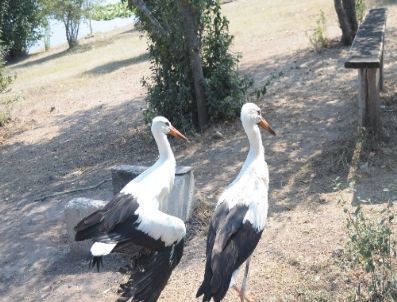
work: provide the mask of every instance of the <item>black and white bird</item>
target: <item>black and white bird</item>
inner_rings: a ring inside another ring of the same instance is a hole
[[[246,290],[249,266],[252,254],[260,239],[266,222],[268,209],[268,197],[269,173],[266,161],[259,127],[266,129],[272,134],[276,135],[267,121],[263,118],[259,107],[252,103],[245,103],[241,111],[241,121],[248,138],[250,144],[248,155],[238,175],[231,184],[229,184],[221,195],[216,206],[214,214],[211,221],[207,238],[206,263],[204,279],[197,293],[197,297],[204,296],[202,301],[206,302],[212,299],[217,302],[223,299],[230,287],[238,292],[242,302],[247,299]],[[235,285],[237,272],[244,262],[246,262],[245,270],[241,290]]]
[[[166,134],[181,138],[186,139],[166,118],[158,116],[153,119],[151,129],[159,150],[159,159],[149,168],[126,185],[103,209],[99,210],[88,216],[76,225],[75,229],[76,233],[75,237],[76,241],[92,239],[94,242],[90,250],[93,257],[92,266],[97,265],[98,269],[102,261],[102,257],[114,252],[128,253],[130,247],[140,246],[150,251],[150,260],[145,268],[134,273],[132,285],[128,289],[128,296],[134,301],[142,301],[149,302],[156,301],[168,281],[173,269],[177,266],[182,256],[186,231],[185,224],[181,219],[167,214],[159,210],[159,204],[167,198],[173,186],[175,174],[176,162]]]

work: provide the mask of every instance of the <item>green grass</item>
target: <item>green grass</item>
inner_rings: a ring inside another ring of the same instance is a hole
[[[336,24],[336,16],[333,6],[333,2],[328,0],[308,0],[304,1],[284,0],[277,1],[265,0],[258,0],[254,1],[245,1],[228,4],[223,7],[223,12],[229,19],[231,32],[235,37],[235,44],[237,49],[243,49],[245,43],[250,42],[254,39],[267,39],[271,38],[275,39],[283,33],[287,31],[295,32],[300,31],[304,32],[313,28],[318,15],[319,9],[323,10],[327,19],[332,24]],[[263,43],[259,40],[257,41]]]
[[[125,60],[142,54],[146,52],[146,45],[144,39],[140,39],[138,33],[113,33],[99,35],[94,39],[86,41],[82,40],[80,45],[75,49],[70,51],[65,47],[59,47],[43,54],[35,54],[29,59],[10,66],[10,71],[14,71],[18,74],[17,83],[21,85],[30,81],[38,82],[42,80],[57,81],[72,77],[78,77],[86,71],[111,62]],[[123,30],[128,30],[128,27]],[[48,75],[51,78],[47,79]]]

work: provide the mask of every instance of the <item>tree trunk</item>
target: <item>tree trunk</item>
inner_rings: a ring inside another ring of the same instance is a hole
[[[66,13],[66,15],[63,20],[66,32],[66,36],[69,47],[70,48],[72,48],[78,45],[78,36],[79,30],[80,20],[74,20],[72,16],[68,13]]]
[[[90,33],[90,37],[93,37],[93,33],[92,22],[91,16],[89,19],[89,25]]]
[[[200,131],[204,131],[207,125],[208,121],[208,115],[205,92],[204,83],[204,76],[203,72],[201,59],[200,54],[199,44],[196,27],[194,20],[193,8],[192,7],[188,0],[181,0],[181,4],[183,20],[184,25],[185,29],[186,40],[188,48],[191,67],[194,84],[195,95],[196,99],[197,110],[198,120]]]
[[[358,29],[358,23],[356,9],[356,0],[342,0],[344,10],[346,15],[347,21],[350,26],[352,39],[353,40],[355,36]]]
[[[341,41],[344,45],[351,45],[353,41],[352,36],[352,30],[349,23],[347,19],[347,16],[343,6],[341,0],[334,0],[334,4],[335,8],[338,18],[340,27],[342,32],[342,36]]]

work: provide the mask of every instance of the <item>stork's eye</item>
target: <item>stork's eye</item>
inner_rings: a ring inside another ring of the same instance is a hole
[[[165,125],[169,127],[170,125],[170,123],[169,122],[165,122]]]
[[[260,110],[257,111],[258,115],[262,115],[261,114]]]

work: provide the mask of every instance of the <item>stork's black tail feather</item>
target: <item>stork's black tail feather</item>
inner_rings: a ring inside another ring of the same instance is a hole
[[[203,296],[202,302],[207,302],[211,300],[212,297],[211,292],[211,282],[212,276],[211,263],[210,259],[207,259],[205,271],[204,275],[204,279],[196,294],[196,298],[199,298],[202,294]]]
[[[184,243],[184,238],[178,243],[159,251],[153,252],[151,256],[151,261],[148,261],[143,270],[137,270],[132,273],[127,283],[121,285],[119,291],[123,295],[116,301],[128,301],[131,297],[133,302],[143,301],[146,302],[156,302],[162,291],[166,285],[170,277],[173,270],[179,263],[183,253]]]
[[[89,266],[90,269],[95,267],[95,266],[97,267],[97,271],[99,272],[101,265],[103,268],[103,257],[101,256],[94,256],[90,259]]]

